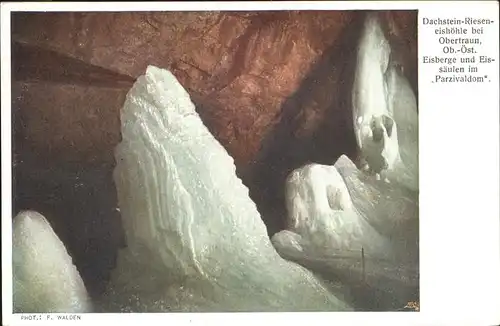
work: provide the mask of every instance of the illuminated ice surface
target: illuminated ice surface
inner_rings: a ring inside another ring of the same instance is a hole
[[[353,304],[359,309],[371,309],[390,310],[400,307],[413,299],[418,291],[418,193],[398,183],[384,183],[358,170],[354,163],[345,156],[341,156],[333,166],[310,164],[293,172],[287,180],[286,195],[289,223],[288,229],[275,234],[272,238],[273,244],[282,257],[301,264],[324,278],[333,282],[339,282],[353,291],[364,291],[356,297],[364,299],[378,293],[379,297],[367,300],[372,302],[357,302]],[[364,273],[362,263],[362,248],[365,262]]]
[[[288,216],[288,230],[276,234],[272,239],[275,247],[283,248],[279,252],[288,251],[284,247],[290,246],[291,250],[314,256],[323,251],[331,256],[349,256],[359,258],[362,247],[367,258],[403,260],[410,260],[414,258],[418,249],[417,238],[418,231],[414,227],[418,225],[418,193],[396,183],[384,183],[373,178],[358,170],[354,163],[345,156],[341,156],[333,166],[310,164],[292,172],[287,180],[286,197]]]
[[[361,154],[361,164],[363,168],[369,169],[373,172],[379,174],[386,170],[392,169],[399,159],[398,137],[393,118],[387,102],[387,85],[385,81],[385,73],[387,69],[391,50],[388,42],[385,38],[376,14],[368,14],[358,48],[357,61],[352,94],[353,114],[353,119],[356,138]]]
[[[255,205],[249,197],[248,190],[237,177],[233,160],[202,123],[188,94],[170,72],[149,65],[145,75],[140,77],[129,92],[121,114],[122,140],[115,152],[116,161],[115,180],[128,247],[119,253],[118,263],[107,292],[101,303],[104,311],[130,311],[141,312],[172,311],[288,311],[349,310],[348,305],[334,295],[309,271],[280,257],[272,245]]]
[[[315,252],[327,248],[330,254],[336,253],[343,254],[352,250],[358,256],[362,246],[368,255],[384,256],[390,253],[390,248],[386,240],[356,211],[348,189],[341,175],[334,166],[315,164],[308,164],[301,168],[294,170],[287,179],[285,189],[286,206],[289,220],[288,229],[300,235],[303,240],[309,242],[306,248],[316,248]]]
[[[415,190],[418,189],[418,119],[415,96],[406,78],[399,72],[398,65],[391,56],[391,49],[389,43],[386,39],[376,14],[368,14],[358,48],[357,61],[355,73],[355,79],[352,92],[353,120],[356,138],[360,152],[360,165],[363,169],[382,176],[387,181],[395,181]]]
[[[91,311],[91,304],[85,286],[64,245],[57,236],[44,216],[34,211],[22,211],[13,219],[13,300],[14,312],[21,313],[79,313]]]

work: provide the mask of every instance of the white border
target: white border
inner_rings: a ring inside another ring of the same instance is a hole
[[[11,221],[12,217],[12,160],[11,131],[12,127],[11,122],[11,74],[10,31],[10,12],[5,9],[5,4],[1,3],[0,23],[1,41],[0,47],[1,53],[1,90],[2,94],[1,99],[1,146],[2,202],[2,219],[1,223],[2,235],[1,239],[2,243],[2,313],[3,319],[12,314],[12,231],[12,225]]]
[[[457,8],[468,8],[489,6],[493,11],[495,7],[494,1],[457,1],[452,4],[448,1],[191,1],[185,2],[181,1],[175,2],[148,2],[143,2],[31,2],[13,2],[1,3],[5,10],[18,11],[121,11],[191,11],[235,11],[290,10],[374,10],[398,9],[402,10],[444,8],[455,10]]]
[[[436,85],[428,82],[433,73],[431,66],[420,64],[422,55],[436,50],[431,33],[420,25],[419,36],[420,152],[420,165],[421,313],[367,313],[205,314],[85,314],[79,323],[125,323],[133,325],[142,322],[172,322],[178,324],[235,322],[264,323],[308,324],[312,323],[406,325],[492,325],[500,323],[500,294],[499,191],[499,124],[498,5],[497,1],[447,2],[420,1],[416,2],[380,2],[376,1],[326,2],[301,1],[297,2],[194,2],[50,3],[1,3],[1,70],[2,92],[1,102],[2,164],[2,304],[3,325],[55,323],[53,320],[20,323],[18,317],[12,320],[11,257],[11,180],[10,41],[10,11],[117,11],[137,11],[160,10],[180,11],[221,10],[293,10],[312,9],[316,10],[391,9],[420,9],[419,16],[450,18],[458,16],[490,17],[497,23],[491,30],[484,51],[497,59],[489,68],[491,83],[480,85]]]

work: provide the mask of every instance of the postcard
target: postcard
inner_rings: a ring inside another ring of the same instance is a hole
[[[298,324],[491,325],[500,323],[499,160],[499,79],[498,2],[370,1],[274,1],[180,2],[64,2],[2,3],[2,297],[3,325],[147,323],[200,324],[241,323]]]

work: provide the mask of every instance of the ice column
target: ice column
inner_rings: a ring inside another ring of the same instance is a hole
[[[396,110],[406,109],[397,103],[398,87],[394,71],[395,66],[391,61],[391,48],[385,37],[376,13],[368,13],[365,22],[358,48],[357,59],[352,95],[353,119],[355,134],[360,154],[360,164],[363,169],[376,174],[377,178],[382,174],[385,180],[393,179],[394,174],[386,175],[386,172],[390,172],[396,169],[403,170],[400,152],[401,145],[399,140],[402,127],[397,125],[405,122],[396,118],[405,115]]]

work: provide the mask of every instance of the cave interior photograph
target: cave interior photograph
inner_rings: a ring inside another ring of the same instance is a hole
[[[11,60],[13,271],[14,312],[124,312],[339,311],[419,311],[419,283],[417,10],[364,11],[360,10],[281,11],[61,12],[11,12]],[[31,286],[33,270],[41,277],[65,264],[71,267],[60,273],[73,288],[64,292],[41,287],[25,292],[17,288]],[[27,263],[27,257],[55,257],[48,244],[28,235],[48,231],[67,251],[67,258],[36,266],[36,258]],[[48,224],[29,224],[36,219],[46,220]],[[29,231],[30,226],[44,231]]]

